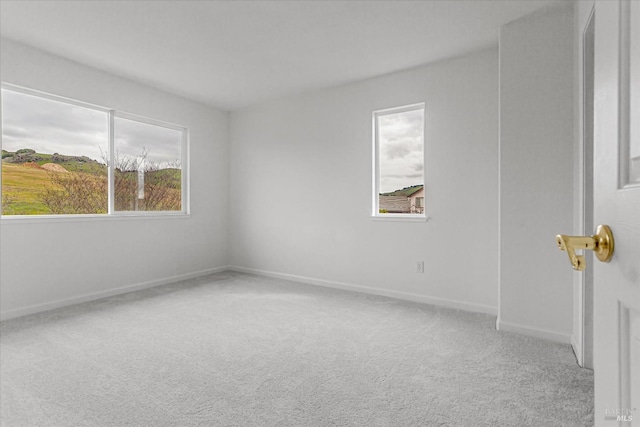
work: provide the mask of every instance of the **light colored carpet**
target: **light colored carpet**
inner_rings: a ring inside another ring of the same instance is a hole
[[[593,424],[593,372],[577,367],[571,347],[493,330],[495,317],[230,272],[132,293],[3,322],[0,327],[0,420],[2,426],[338,426],[580,426]]]

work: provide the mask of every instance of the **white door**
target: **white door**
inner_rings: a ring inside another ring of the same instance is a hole
[[[594,82],[595,87],[594,152],[594,224],[606,224],[611,227],[615,242],[614,256],[608,264],[595,261],[586,267],[594,269],[594,353],[595,405],[594,419],[597,426],[640,426],[640,1],[634,0],[610,1],[596,1],[595,59]]]

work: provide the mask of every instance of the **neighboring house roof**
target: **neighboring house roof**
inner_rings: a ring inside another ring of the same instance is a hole
[[[409,197],[424,188],[424,185],[413,185],[415,186],[406,187],[400,190],[396,190],[392,192],[386,193],[382,193],[381,196],[400,196]]]
[[[389,213],[410,213],[410,200],[405,196],[397,196],[379,195],[379,209],[385,211]]]

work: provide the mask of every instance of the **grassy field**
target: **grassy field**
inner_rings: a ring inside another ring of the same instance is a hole
[[[41,197],[47,185],[51,185],[47,170],[26,166],[22,164],[14,164],[2,163],[2,198],[3,214],[8,215],[23,215],[46,214],[51,213],[47,206],[41,201]]]
[[[81,204],[83,200],[99,200],[88,207],[84,203],[83,208],[70,208],[71,210],[53,212],[44,201],[47,190],[58,190],[62,189],[52,180],[56,175],[42,167],[52,155],[37,154],[46,158],[37,162],[19,163],[2,162],[2,215],[35,215],[65,213],[104,213],[106,208],[106,188],[106,181],[107,171],[106,166],[95,162],[89,163],[72,161],[55,163],[58,167],[62,167],[73,174],[62,174],[60,177],[72,176],[81,177],[80,181],[85,181],[85,192],[75,187],[73,200]],[[179,210],[181,195],[181,171],[177,169],[162,169],[146,173],[145,199],[139,210]],[[125,186],[116,186],[116,210],[134,210],[137,205],[136,196],[137,172],[117,172],[115,177],[124,176]],[[86,183],[94,183],[87,187]],[[98,184],[101,180],[105,184]]]

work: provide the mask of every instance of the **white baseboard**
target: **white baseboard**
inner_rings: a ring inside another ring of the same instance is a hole
[[[352,291],[389,297],[404,300],[440,306],[474,312],[497,315],[498,311],[497,307],[471,303],[443,298],[426,296],[412,293],[383,289],[360,285],[314,278],[309,277],[277,272],[261,270],[239,266],[230,266],[228,270],[256,275],[300,282],[307,284]]]
[[[552,331],[542,329],[519,324],[507,322],[505,322],[499,319],[496,324],[497,330],[517,333],[519,334],[547,340],[565,344],[571,344],[571,335],[567,334],[563,334]]]
[[[19,317],[31,314],[47,311],[63,307],[104,298],[112,296],[163,285],[220,272],[229,270],[226,266],[174,276],[120,287],[103,291],[95,292],[72,297],[53,301],[4,311],[0,312],[0,320],[5,320]]]

